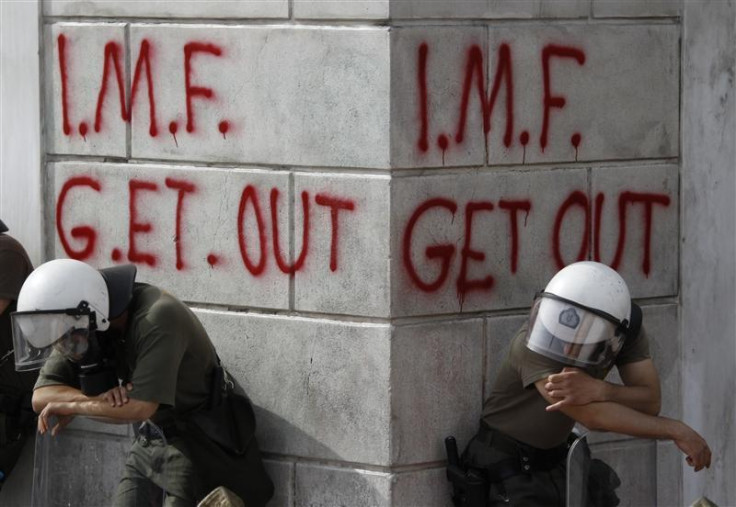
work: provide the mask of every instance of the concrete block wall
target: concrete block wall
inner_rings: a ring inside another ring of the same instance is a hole
[[[453,433],[463,445],[475,431],[482,404],[509,338],[524,318],[534,295],[561,266],[579,259],[598,259],[620,269],[651,320],[654,353],[664,380],[666,413],[681,414],[678,328],[680,24],[678,2],[543,1],[375,2],[262,1],[216,2],[100,2],[49,1],[44,3],[43,76],[49,257],[75,257],[100,266],[134,261],[142,280],[164,286],[195,307],[227,365],[258,407],[259,437],[278,490],[272,505],[449,505],[442,440]],[[681,498],[661,485],[683,459],[669,447],[615,438],[595,443],[623,471],[636,461],[650,482],[632,492],[631,501]],[[637,461],[642,448],[652,459],[647,467]]]

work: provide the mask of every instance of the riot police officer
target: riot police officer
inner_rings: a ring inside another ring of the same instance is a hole
[[[470,478],[483,483],[480,505],[565,506],[565,461],[568,439],[576,421],[592,430],[609,431],[645,438],[673,440],[687,457],[687,463],[697,471],[710,465],[711,452],[706,442],[698,433],[682,422],[658,416],[660,405],[659,378],[650,356],[647,335],[641,324],[641,310],[632,302],[625,281],[612,269],[597,262],[579,262],[568,266],[557,273],[534,301],[529,318],[512,340],[508,354],[501,366],[490,394],[484,405],[479,431],[467,445],[461,462]],[[614,385],[603,380],[615,364],[625,385]]]
[[[114,423],[136,423],[138,435],[130,451],[115,500],[117,506],[141,505],[162,487],[167,493],[166,505],[194,505],[215,487],[223,485],[237,493],[250,505],[264,505],[273,494],[273,486],[263,467],[251,426],[240,433],[248,433],[238,450],[222,448],[223,439],[216,440],[220,422],[238,420],[237,414],[228,413],[219,420],[208,420],[207,432],[201,428],[201,415],[207,413],[223,382],[222,369],[214,347],[199,320],[187,306],[170,294],[154,286],[135,282],[135,266],[119,266],[98,271],[85,263],[69,259],[60,259],[44,263],[28,277],[20,292],[17,311],[13,315],[15,353],[21,362],[42,367],[33,395],[33,407],[39,414],[38,431],[57,433],[76,415],[88,416]],[[161,473],[159,463],[166,462],[166,473]]]

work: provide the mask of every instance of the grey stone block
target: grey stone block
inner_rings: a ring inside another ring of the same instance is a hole
[[[290,461],[284,461],[272,459],[264,459],[264,465],[268,474],[274,484],[274,496],[269,502],[269,507],[290,507],[294,505],[294,492],[295,464]]]
[[[448,507],[452,506],[450,484],[446,479],[444,467],[393,473],[378,472],[359,469],[342,468],[306,463],[296,463],[296,506],[329,506],[346,505],[362,507],[392,506],[397,507]]]
[[[672,157],[678,155],[678,77],[679,73],[678,30],[673,26],[613,26],[535,25],[526,30],[515,26],[489,30],[489,47],[486,59],[489,70],[488,89],[496,78],[496,61],[503,44],[508,45],[514,82],[524,84],[514,89],[514,125],[510,145],[505,144],[507,116],[499,93],[491,121],[488,139],[488,165]],[[562,97],[562,107],[545,107],[545,98]],[[481,129],[479,124],[468,124],[468,128]],[[549,88],[545,93],[545,67]],[[636,60],[622,56],[638,54]],[[521,138],[526,131],[528,144]]]
[[[160,117],[159,135],[151,135],[147,101],[142,95],[132,122],[132,156],[139,158],[311,166],[388,168],[389,164],[390,96],[389,31],[384,27],[336,28],[326,29],[316,26],[221,26],[216,29],[202,25],[133,25],[129,32],[135,62],[145,39],[156,54],[153,84],[156,91],[156,114]],[[185,76],[187,47],[190,52],[190,82]],[[186,82],[196,89],[187,94]],[[168,130],[176,127],[176,139]],[[210,89],[211,96],[206,95],[202,88]]]
[[[390,14],[392,19],[443,18],[467,18],[476,19],[486,17],[488,13],[490,0],[457,0],[453,2],[440,2],[432,0],[389,0]]]
[[[540,0],[540,17],[545,18],[587,18],[590,11],[590,5],[589,0]]]
[[[125,25],[121,23],[107,24],[62,23],[46,26],[44,33],[45,55],[44,70],[46,153],[65,155],[71,154],[82,155],[124,157],[128,155],[126,136],[129,127],[121,118],[118,81],[112,57],[117,55],[120,72],[120,80],[124,87],[130,77],[125,63]],[[106,56],[107,47],[110,51],[110,64],[107,77],[107,93],[100,103],[100,99]]]
[[[403,27],[392,31],[392,167],[450,167],[479,165],[484,157],[488,165],[498,165],[675,157],[678,153],[679,60],[677,27],[661,25],[531,25],[526,26],[460,27]],[[640,57],[634,60],[621,56],[638,53]],[[524,7],[529,3],[516,1],[512,4]]]
[[[387,19],[389,15],[389,10],[390,0],[356,0],[344,2],[338,2],[327,0],[294,0],[294,17],[298,19],[347,19],[376,20]]]
[[[288,197],[288,174],[273,171],[243,170],[127,164],[65,162],[49,166],[48,171],[55,181],[55,192],[62,216],[57,218],[56,255],[74,257],[99,267],[105,267],[119,263],[135,263],[138,267],[138,281],[159,285],[185,301],[279,308],[289,308],[289,277],[277,268],[273,252],[273,227],[269,193],[273,188]],[[275,213],[279,231],[288,231],[288,204],[280,203]],[[75,237],[74,230],[83,226],[90,227],[92,232]],[[289,250],[288,237],[282,240],[283,251]]]
[[[627,167],[597,167],[592,170],[592,190],[591,202],[595,202],[593,216],[600,229],[594,228],[593,258],[612,266],[624,277],[634,298],[676,295],[677,291],[679,271],[678,255],[679,241],[677,233],[680,212],[679,199],[679,166],[662,164]],[[601,220],[597,219],[597,209],[600,202]]]
[[[481,409],[483,338],[482,320],[473,319],[468,321],[438,322],[394,327],[391,349],[391,463],[395,465],[431,462],[445,459],[444,438],[453,434],[459,443],[467,442],[476,431]]]
[[[589,12],[589,4],[587,0],[478,0],[460,0],[453,2],[441,2],[429,0],[390,0],[391,16],[394,19],[442,18],[447,19],[463,18],[478,19],[522,19],[587,17]]]
[[[542,289],[557,270],[587,252],[586,225],[587,179],[585,169],[540,169],[532,171],[501,171],[489,173],[466,172],[460,174],[397,178],[392,184],[393,243],[392,248],[392,314],[396,316],[448,313],[509,308],[529,307],[536,292]]]
[[[389,375],[392,360],[389,325],[353,323],[294,317],[230,313],[200,310],[197,314],[214,342],[225,365],[248,394],[256,407],[259,443],[266,453],[379,465],[390,465],[391,426],[390,401],[392,389]]]
[[[446,468],[444,467],[396,473],[392,479],[392,485],[391,506],[396,507],[452,507],[451,496],[452,492],[450,483],[446,477]]]
[[[332,467],[306,463],[297,463],[296,467],[295,494],[295,507],[323,507],[343,505],[348,505],[358,507],[368,507],[387,506],[391,505],[391,490],[392,474],[355,469]]]
[[[485,359],[484,382],[483,399],[486,400],[490,393],[500,366],[508,352],[511,341],[522,324],[528,319],[528,314],[518,315],[490,318],[486,319],[485,326],[486,340]]]
[[[674,0],[592,0],[592,13],[595,18],[614,17],[614,18],[625,17],[676,17],[680,15],[681,9],[681,2]]]
[[[367,316],[386,317],[390,315],[390,193],[390,178],[385,176],[319,174],[299,174],[295,175],[293,204],[294,212],[294,259],[301,254],[303,247],[303,214],[302,195],[304,191],[311,197],[310,230],[308,256],[302,269],[296,273],[294,284],[294,306],[296,310]]]
[[[394,28],[391,33],[391,164],[393,168],[412,167],[454,167],[483,165],[485,156],[484,136],[481,129],[466,129],[463,144],[453,143],[458,127],[457,119],[462,98],[467,54],[473,47],[486,54],[486,27],[431,27]],[[468,110],[467,123],[472,126],[481,125],[482,119],[479,107],[473,107]],[[435,5],[451,5],[444,2],[426,2]],[[426,90],[426,101],[421,93]]]
[[[656,466],[657,474],[657,501],[656,505],[662,506],[688,505],[683,500],[683,473],[685,457],[673,442],[657,442],[657,462]]]
[[[43,3],[45,16],[83,16],[108,17],[197,18],[282,18],[288,17],[288,0],[201,0],[196,2],[176,0],[145,2],[132,1],[114,2],[103,0],[50,0]]]
[[[662,404],[661,415],[677,419],[682,419],[682,372],[678,309],[677,304],[661,305],[643,306],[644,320],[650,342],[650,352],[660,379]]]

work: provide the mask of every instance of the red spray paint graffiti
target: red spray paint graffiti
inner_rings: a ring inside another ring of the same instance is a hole
[[[300,255],[292,265],[288,265],[283,258],[279,242],[278,213],[277,205],[279,193],[277,188],[272,189],[270,198],[273,241],[274,253],[277,264],[280,270],[291,275],[300,270],[304,264],[309,248],[310,215],[309,202],[309,196],[308,192],[304,191],[301,196],[303,209],[302,244]]]
[[[440,259],[441,264],[440,273],[433,282],[424,282],[417,271],[411,257],[414,230],[420,218],[428,211],[435,208],[444,208],[451,212],[453,219],[458,205],[452,200],[441,198],[435,198],[425,202],[415,209],[408,222],[405,229],[402,250],[403,263],[410,279],[421,290],[427,292],[434,292],[444,285],[449,272],[450,263],[456,249],[452,244],[434,245],[427,247],[425,254],[428,259]]]
[[[203,97],[209,99],[214,98],[214,91],[210,88],[192,85],[192,58],[197,53],[207,53],[216,56],[222,56],[222,49],[214,44],[197,42],[189,42],[184,47],[185,85],[187,118],[186,129],[190,133],[195,130],[194,110],[192,104],[194,97]]]
[[[510,270],[513,275],[517,272],[520,243],[519,236],[519,231],[518,212],[521,211],[525,212],[527,219],[531,208],[531,202],[528,200],[502,200],[499,201],[499,208],[509,212],[511,244],[510,256],[511,260]]]
[[[437,148],[444,154],[453,148],[453,144],[460,145],[466,142],[469,118],[469,112],[472,107],[480,107],[483,133],[487,137],[492,130],[494,110],[503,93],[505,126],[502,141],[506,149],[514,145],[515,112],[517,96],[515,91],[513,51],[510,43],[502,42],[495,51],[495,67],[491,78],[486,85],[486,56],[479,45],[473,45],[464,50],[464,67],[461,71],[458,93],[460,97],[454,134],[447,131],[432,133],[430,102],[432,95],[428,82],[428,74],[444,68],[448,64],[433,59],[429,44],[420,43],[417,50],[416,93],[418,105],[418,153],[427,153],[430,149],[430,137],[435,136]],[[126,100],[125,74],[123,68],[125,57],[123,45],[116,41],[108,41],[102,54],[103,70],[94,115],[94,132],[99,135],[104,129],[105,104],[110,86],[117,86],[121,121],[131,122],[137,96],[145,77],[149,115],[148,133],[152,137],[157,137],[159,130],[155,83],[156,68],[155,47],[147,38],[140,41],[132,77],[130,97]],[[213,101],[216,96],[215,89],[200,82],[197,78],[196,65],[202,59],[224,59],[226,51],[222,46],[206,41],[188,41],[182,47],[183,56],[185,129],[190,135],[198,131],[196,101]],[[538,141],[542,152],[547,148],[553,124],[551,111],[564,109],[567,102],[566,96],[554,92],[552,65],[555,60],[572,60],[580,66],[585,64],[586,56],[582,49],[558,44],[548,44],[541,49],[541,72],[543,84],[541,133]],[[74,55],[73,46],[65,33],[57,36],[58,61],[61,79],[60,96],[62,112],[63,131],[66,136],[73,135],[72,121],[69,96],[73,96],[70,55]],[[238,125],[227,119],[222,119],[212,126],[226,141]],[[576,159],[583,139],[581,132],[572,132],[570,139]],[[515,141],[523,147],[525,163],[530,131],[524,129]],[[175,144],[179,146],[178,121],[169,121],[169,130]],[[80,122],[78,132],[86,140],[91,131],[85,122]]]
[[[452,198],[434,197],[418,204],[410,213],[403,230],[401,249],[402,264],[410,285],[426,293],[434,293],[448,286],[452,265],[456,262],[454,286],[461,301],[470,293],[489,293],[493,288],[499,270],[506,270],[513,275],[530,266],[521,266],[522,253],[528,240],[524,236],[528,220],[534,220],[532,200],[523,198],[471,201],[464,204],[463,220],[455,221],[460,204]],[[275,187],[268,190],[270,210],[263,210],[262,190],[250,183],[241,192],[233,230],[237,232],[237,248],[244,268],[251,276],[259,277],[268,271],[269,241],[273,247],[273,258],[280,273],[292,276],[306,267],[314,243],[315,213],[329,218],[329,242],[330,260],[325,265],[333,273],[339,272],[345,237],[343,230],[354,225],[349,216],[358,209],[353,199],[320,192],[301,191],[301,212],[295,211],[296,234],[301,234],[301,249],[292,262],[283,250],[279,214],[280,191]],[[146,240],[155,245],[154,237],[169,236],[156,225],[158,215],[142,216],[142,203],[149,210],[165,191],[173,191],[176,201],[174,212],[174,268],[179,271],[194,266],[187,252],[191,248],[185,234],[198,213],[190,208],[201,201],[202,189],[187,179],[168,177],[162,182],[134,179],[128,181],[128,249],[125,256],[119,247],[113,250],[112,260],[131,262],[157,268],[161,267],[161,254],[141,245]],[[604,193],[598,193],[592,203],[584,192],[577,190],[565,197],[554,214],[550,215],[550,239],[548,256],[558,269],[573,261],[589,258],[603,262],[600,249],[605,199]],[[94,199],[107,200],[100,180],[87,176],[72,176],[61,186],[56,207],[56,226],[61,246],[69,257],[86,261],[97,255],[100,232],[92,225],[83,221],[70,227],[65,221],[70,196],[90,202],[89,209],[94,209]],[[664,194],[626,190],[616,196],[617,206],[611,210],[619,224],[618,235],[610,265],[617,269],[622,265],[631,226],[631,208],[640,208],[643,240],[639,248],[642,253],[641,273],[646,277],[652,272],[652,242],[656,209],[670,207],[671,198]],[[488,265],[489,253],[475,243],[483,236],[478,217],[500,211],[507,217],[508,243],[495,245],[494,250],[509,252],[509,266]],[[461,238],[461,247],[449,239],[420,247],[418,238],[429,228],[436,231],[454,227]],[[579,248],[576,239],[573,246],[577,253],[571,258],[563,257],[562,238],[566,227],[565,236],[580,237]],[[219,252],[207,252],[203,257],[210,268],[229,264]],[[71,244],[70,238],[82,242],[78,248]],[[470,274],[472,266],[481,273]]]
[[[403,266],[411,285],[426,293],[434,293],[444,288],[449,277],[455,246],[449,242],[427,245],[424,251],[424,257],[433,263],[439,259],[440,265],[439,274],[430,282],[425,281],[416,262],[419,258],[415,253],[417,228],[427,214],[435,210],[442,209],[448,211],[448,223],[452,223],[459,204],[452,199],[437,197],[423,202],[415,208],[405,226],[402,245]],[[550,256],[558,270],[571,262],[588,258],[590,253],[591,233],[591,211],[588,196],[580,191],[574,191],[562,202],[557,211],[551,233]],[[644,224],[641,272],[647,277],[651,271],[651,255],[652,225],[655,206],[669,207],[670,197],[665,194],[643,193],[624,191],[618,197],[618,209],[619,231],[615,256],[611,265],[615,270],[620,267],[626,245],[628,224],[626,211],[630,205],[643,205]],[[493,203],[485,201],[467,203],[463,228],[464,240],[456,286],[461,303],[469,292],[490,292],[494,284],[493,273],[486,273],[483,278],[467,280],[468,261],[484,262],[487,253],[471,248],[475,227],[472,219],[478,211],[493,212]],[[522,241],[519,212],[526,213],[525,225],[533,206],[529,199],[500,199],[497,207],[508,212],[510,227],[510,274],[517,274]],[[576,208],[583,214],[580,246],[574,259],[563,259],[561,248],[561,232],[569,214]],[[594,259],[600,261],[601,212],[604,194],[599,194],[596,201],[594,238],[593,243]],[[433,224],[439,220],[436,210]]]
[[[253,185],[247,185],[243,191],[241,196],[238,215],[238,240],[241,256],[245,266],[252,275],[258,276],[265,272],[267,258],[265,228],[260,207],[257,190]],[[250,259],[247,249],[247,238],[244,227],[244,219],[246,215],[247,205],[251,201],[257,223],[259,242],[259,248],[260,254],[258,263],[254,264]]]
[[[66,38],[63,34],[59,34],[57,41],[57,47],[59,58],[61,89],[62,116],[63,120],[63,133],[68,136],[71,135],[72,129],[69,116],[68,87],[68,75],[66,55]]]
[[[515,105],[513,63],[511,47],[508,43],[501,43],[498,48],[496,68],[489,94],[486,89],[484,58],[482,49],[477,45],[473,45],[467,50],[459,111],[458,122],[454,140],[457,145],[464,143],[473,88],[477,90],[483,121],[483,132],[487,136],[491,130],[494,107],[502,89],[505,97],[505,129],[502,142],[507,149],[513,145],[514,131]],[[585,63],[585,53],[579,48],[549,44],[542,49],[543,98],[542,96],[543,116],[540,139],[540,147],[543,152],[547,146],[550,130],[550,113],[553,108],[562,109],[566,103],[565,97],[552,94],[550,62],[553,58],[572,58],[581,66]],[[430,119],[429,106],[430,91],[427,82],[427,76],[430,66],[430,53],[428,43],[421,43],[417,55],[417,78],[419,117],[419,134],[417,144],[420,153],[429,152]],[[441,133],[437,139],[437,145],[444,153],[449,147],[449,138]],[[524,150],[524,159],[529,138],[529,132],[525,130],[520,134],[519,141]],[[573,133],[571,141],[577,153],[582,137],[580,133]]]
[[[157,257],[152,253],[139,251],[136,242],[136,236],[142,233],[144,234],[149,233],[153,230],[153,225],[149,222],[140,222],[138,218],[138,202],[137,197],[139,191],[143,191],[158,192],[158,186],[153,182],[137,180],[131,180],[129,183],[129,245],[128,258],[131,262],[146,264],[150,266],[155,266],[157,262]]]
[[[129,103],[126,99],[125,74],[123,70],[124,50],[118,41],[109,41],[104,47],[102,76],[94,113],[94,133],[101,133],[104,129],[104,106],[108,94],[109,82],[114,74],[114,83],[117,87],[120,110],[120,117],[123,122],[131,122],[137,95],[145,72],[149,115],[149,135],[155,138],[158,134],[158,125],[154,79],[153,46],[148,39],[143,39],[140,45],[133,75]],[[184,59],[186,127],[187,132],[192,133],[196,130],[194,99],[213,99],[215,95],[213,88],[193,84],[195,54],[203,53],[218,57],[224,54],[223,48],[209,42],[188,42],[183,47]],[[61,85],[62,130],[67,137],[73,133],[69,102],[70,88],[69,40],[63,33],[57,36],[57,46]],[[215,126],[224,139],[232,127],[231,121],[223,120]],[[169,125],[169,131],[178,147],[177,133],[178,125],[173,120]],[[80,122],[78,132],[85,140],[89,130],[86,122]]]
[[[57,200],[56,213],[56,227],[62,246],[68,257],[79,260],[85,260],[91,256],[96,246],[97,234],[96,230],[90,225],[80,225],[72,228],[70,232],[72,237],[76,239],[85,239],[87,244],[80,250],[75,250],[71,247],[63,227],[64,207],[68,194],[72,188],[83,186],[89,187],[97,192],[101,192],[102,188],[100,182],[90,177],[80,176],[71,178],[65,182],[61,189]]]
[[[176,180],[172,178],[166,178],[165,183],[167,187],[178,191],[176,213],[176,230],[175,234],[176,254],[176,269],[180,270],[184,268],[183,252],[182,214],[184,199],[185,195],[193,193],[197,190],[194,184],[181,180]]]
[[[542,59],[544,90],[544,95],[543,99],[544,109],[542,129],[540,140],[540,145],[543,152],[547,146],[548,142],[550,115],[550,109],[555,108],[562,109],[566,103],[566,98],[562,96],[553,96],[551,90],[550,60],[554,57],[561,58],[568,58],[576,60],[578,64],[582,66],[585,62],[585,54],[580,50],[575,48],[550,44],[544,47],[542,54]],[[577,144],[574,136],[573,143],[577,150],[580,139],[580,135],[576,133]]]
[[[151,62],[151,49],[149,41],[145,39],[141,42],[138,59],[136,64],[132,87],[130,105],[130,116],[132,117],[135,100],[138,89],[141,73],[145,69],[148,95],[150,124],[149,125],[149,133],[151,137],[156,137],[158,132],[156,116],[155,96],[152,73]]]
[[[310,193],[306,191],[301,192],[302,212],[302,239],[301,252],[291,265],[282,250],[279,229],[279,190],[275,188],[270,189],[270,215],[265,215],[262,208],[259,189],[253,185],[246,185],[240,196],[236,225],[238,250],[244,267],[254,277],[262,276],[267,270],[269,256],[266,217],[271,219],[272,242],[275,262],[282,273],[293,275],[303,269],[309,256],[313,225]],[[110,257],[116,262],[127,261],[152,267],[160,267],[160,254],[143,249],[138,241],[157,232],[155,216],[142,217],[140,207],[143,202],[151,206],[160,193],[160,185],[154,181],[131,179],[128,183],[128,251],[125,255],[120,248],[114,248]],[[72,190],[88,187],[101,194],[102,186],[99,181],[87,176],[79,176],[68,179],[61,188],[57,202],[56,225],[61,245],[67,256],[81,260],[91,260],[96,254],[99,232],[91,225],[84,224],[73,226],[70,232],[72,239],[85,240],[84,247],[75,250],[70,243],[65,227],[65,211],[68,205],[69,195]],[[185,226],[195,214],[187,211],[187,204],[192,196],[201,192],[197,185],[184,179],[168,177],[164,180],[165,187],[176,192],[175,229],[173,234],[175,269],[181,271],[189,267]],[[330,226],[329,240],[330,258],[328,266],[331,272],[339,271],[339,255],[343,241],[342,228],[351,225],[344,212],[354,211],[357,205],[353,200],[345,197],[318,193],[314,197],[314,202],[329,214]],[[219,253],[211,252],[206,255],[206,262],[212,269],[226,261]],[[250,219],[254,220],[256,235],[249,235],[247,224]]]
[[[95,132],[100,132],[102,123],[102,108],[106,96],[111,62],[115,73],[119,97],[121,113],[121,118],[124,122],[128,121],[129,117],[126,106],[124,81],[124,77],[120,60],[122,51],[120,45],[115,42],[108,42],[105,47],[104,56],[104,63],[102,81],[98,97],[95,115],[95,121],[94,128]]]
[[[616,251],[611,265],[615,270],[620,267],[626,243],[627,231],[627,210],[629,205],[643,204],[644,225],[643,244],[642,272],[648,277],[651,270],[651,247],[653,212],[654,204],[664,207],[668,207],[670,203],[670,197],[664,194],[640,193],[627,191],[619,194],[618,207],[619,231]],[[601,261],[600,248],[600,227],[604,197],[600,192],[596,197],[595,208],[596,233],[594,240],[594,260]]]
[[[587,257],[590,234],[590,222],[589,218],[590,214],[587,195],[580,191],[574,191],[563,203],[560,207],[556,215],[552,240],[552,250],[556,266],[560,269],[567,264],[562,258],[560,247],[560,234],[564,220],[570,209],[575,206],[581,208],[585,215],[583,234],[579,251],[575,261],[579,261],[583,260]]]
[[[484,261],[486,257],[484,252],[471,249],[473,230],[473,217],[476,212],[481,211],[486,211],[491,212],[494,208],[492,203],[488,202],[470,202],[466,204],[465,217],[465,241],[461,253],[461,263],[460,272],[457,282],[457,291],[462,303],[465,294],[471,291],[480,291],[489,290],[493,287],[494,281],[493,276],[489,275],[481,279],[467,280],[467,268],[469,259],[480,262]]]
[[[483,130],[485,134],[489,134],[491,127],[491,119],[496,100],[501,84],[501,80],[505,78],[506,110],[506,128],[504,138],[504,143],[507,147],[511,145],[514,115],[513,104],[513,79],[509,44],[501,44],[498,53],[498,62],[490,99],[488,99],[485,90],[483,56],[482,50],[477,46],[472,46],[469,51],[466,66],[459,122],[455,139],[458,144],[463,142],[473,76],[476,75],[476,86],[481,104],[483,116]]]

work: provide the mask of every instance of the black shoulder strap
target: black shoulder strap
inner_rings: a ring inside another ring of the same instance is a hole
[[[640,307],[632,301],[631,304],[631,315],[630,322],[629,326],[628,339],[633,339],[637,338],[641,329],[643,317],[642,311]]]

